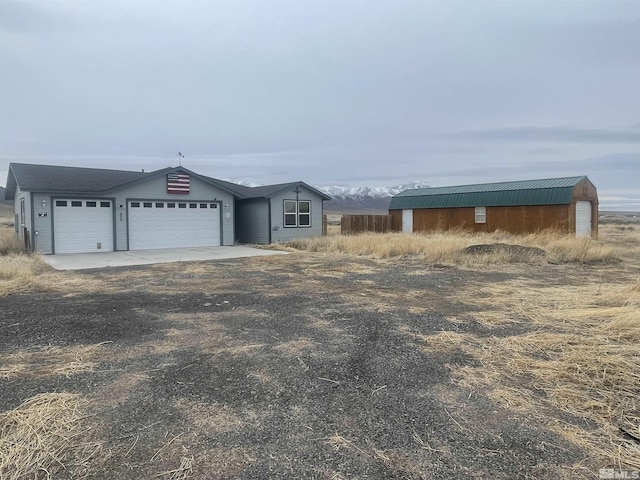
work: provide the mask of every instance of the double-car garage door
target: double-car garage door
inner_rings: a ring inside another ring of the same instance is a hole
[[[219,203],[213,202],[129,201],[128,206],[128,226],[129,250],[213,246],[221,245],[220,223],[221,217]],[[74,253],[108,251],[114,251],[115,226],[114,203],[112,199],[55,199],[53,215],[55,253]]]
[[[135,250],[186,247],[220,246],[220,209],[218,203],[206,202],[178,202],[156,201],[130,201],[128,205],[129,227],[129,250]]]

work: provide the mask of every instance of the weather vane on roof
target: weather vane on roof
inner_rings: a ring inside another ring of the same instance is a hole
[[[180,152],[178,152],[177,155],[179,159],[179,165],[182,166],[182,160],[184,159],[184,155]]]

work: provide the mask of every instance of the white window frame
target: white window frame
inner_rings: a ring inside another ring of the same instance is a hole
[[[483,207],[475,207],[475,223],[481,224],[485,224],[486,222],[486,207],[482,206]]]
[[[284,228],[311,228],[311,200],[299,200],[285,199],[283,202],[283,224]],[[301,204],[308,204],[308,212],[300,212],[300,208]],[[293,211],[287,211],[287,205],[294,207]],[[307,220],[306,224],[302,224],[301,220],[304,216]],[[293,218],[294,223],[290,223]]]

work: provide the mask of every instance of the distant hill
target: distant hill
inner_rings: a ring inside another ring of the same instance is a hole
[[[350,213],[365,212],[376,212],[383,213],[387,211],[392,197],[393,196],[405,190],[420,188],[427,188],[431,186],[422,182],[411,182],[413,183],[400,185],[392,187],[340,187],[336,186],[322,187],[315,187],[332,197],[332,200],[324,202],[324,210],[328,212]]]

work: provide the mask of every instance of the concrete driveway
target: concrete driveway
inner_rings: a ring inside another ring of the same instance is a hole
[[[46,255],[41,257],[45,262],[57,270],[75,270],[127,266],[175,262],[213,260],[261,256],[288,254],[282,251],[260,249],[248,246],[221,246],[219,247],[206,247],[171,249],[166,249],[89,253]]]

